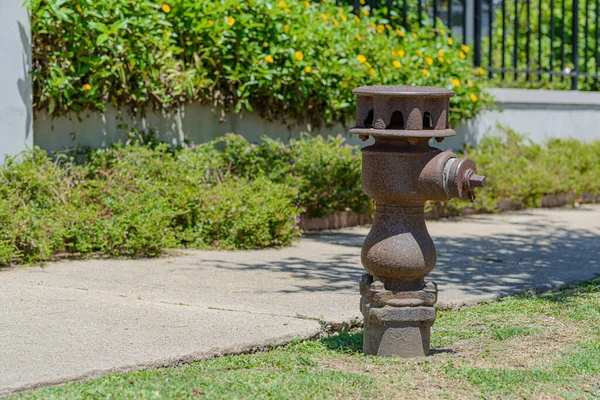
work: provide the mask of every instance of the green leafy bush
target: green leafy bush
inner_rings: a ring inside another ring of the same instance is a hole
[[[487,177],[487,187],[477,190],[477,200],[474,206],[478,211],[495,212],[500,201],[508,198],[522,203],[526,207],[541,207],[541,197],[548,194],[563,193],[573,191],[580,195],[586,193],[600,194],[600,141],[584,142],[573,139],[552,139],[543,145],[536,144],[511,130],[505,129],[499,134],[484,138],[477,148],[467,148],[464,155],[473,159],[478,167]],[[473,206],[469,203],[454,200],[445,204],[446,209],[459,213],[465,206]]]
[[[173,153],[162,144],[153,149],[131,144],[91,153],[89,162],[79,166],[62,156],[54,161],[39,149],[21,156],[19,161],[11,158],[0,171],[0,263],[6,264],[15,259],[31,262],[52,259],[56,253],[66,252],[84,255],[97,252],[115,256],[156,256],[165,248],[182,247],[237,249],[289,244],[300,233],[297,224],[302,209],[294,205],[297,192],[294,188],[260,178],[251,181],[224,175],[214,167],[210,145]]]
[[[305,215],[309,217],[321,217],[337,211],[351,210],[360,213],[367,212],[370,208],[370,201],[362,191],[360,182],[361,172],[361,160],[357,149],[347,144],[341,136],[324,138],[305,135],[298,139],[291,139],[288,144],[264,137],[260,144],[251,144],[241,136],[230,134],[216,142],[225,146],[222,154],[224,158],[223,162],[233,174],[251,179],[263,175],[273,182],[284,183],[298,189],[298,195],[295,204],[305,210]]]
[[[53,115],[75,110],[102,109],[106,103],[137,108],[149,105],[168,109],[185,102],[194,101],[236,111],[255,110],[265,118],[318,125],[347,121],[354,113],[352,89],[363,85],[396,84],[424,85],[455,88],[457,96],[452,99],[452,123],[472,117],[489,103],[489,97],[482,92],[483,77],[471,68],[464,51],[441,29],[424,28],[410,32],[392,28],[384,17],[370,14],[367,6],[358,18],[351,13],[351,7],[338,8],[329,3],[315,4],[307,1],[239,0],[168,0],[164,2],[153,0],[31,0],[33,43],[34,103],[36,109],[46,109]]]

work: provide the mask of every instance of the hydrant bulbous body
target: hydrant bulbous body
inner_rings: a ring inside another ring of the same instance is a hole
[[[361,87],[353,92],[357,95],[357,126],[349,132],[374,138],[376,143],[362,149],[363,168],[362,185],[364,192],[375,200],[375,215],[372,227],[362,247],[361,260],[364,267],[369,273],[361,279],[361,310],[365,316],[364,353],[386,356],[422,356],[428,354],[430,329],[435,320],[436,285],[425,281],[425,276],[435,268],[437,251],[425,225],[424,205],[427,200],[474,199],[473,189],[485,185],[485,178],[478,175],[474,163],[468,158],[459,159],[454,153],[429,146],[429,140],[434,137],[440,140],[455,133],[447,127],[449,98],[455,93],[442,89],[415,87],[376,87]]]

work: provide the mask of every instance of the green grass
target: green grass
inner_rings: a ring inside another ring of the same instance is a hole
[[[19,399],[110,399],[169,398],[255,398],[286,399],[343,398],[400,398],[504,399],[537,398],[591,399],[600,397],[600,279],[538,295],[528,294],[503,299],[499,302],[461,310],[440,312],[432,333],[432,356],[413,360],[382,358],[361,355],[362,332],[352,332],[308,342],[296,343],[265,353],[218,358],[179,367],[114,375],[91,381],[69,384],[15,397]]]

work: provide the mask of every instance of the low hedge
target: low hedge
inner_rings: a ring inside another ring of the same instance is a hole
[[[181,247],[237,249],[289,244],[299,234],[298,221],[302,209],[294,205],[298,189],[259,177],[254,180],[221,175],[219,170],[213,169],[208,146],[172,153],[163,144],[153,149],[135,144],[91,153],[87,163],[79,165],[64,157],[54,160],[38,149],[20,157],[20,161],[10,158],[0,171],[0,263],[6,264],[18,259],[28,263],[51,259],[58,253],[86,255],[97,252],[113,256],[156,256],[165,248]]]
[[[307,136],[284,143],[264,138],[261,144],[253,144],[238,135],[231,134],[206,144],[174,150],[163,144],[142,145],[138,142],[70,156],[62,155],[51,158],[38,149],[9,160],[0,168],[0,265],[15,261],[34,262],[51,259],[60,253],[87,255],[96,252],[112,256],[157,256],[164,248],[183,247],[229,249],[240,249],[287,245],[300,235],[299,220],[301,215],[315,217],[346,210],[369,212],[372,203],[360,190],[360,155],[357,148],[346,145],[341,137],[324,138]],[[501,135],[486,137],[477,148],[468,148],[464,155],[472,158],[487,178],[489,184],[477,193],[476,209],[493,213],[502,199],[513,199],[529,207],[539,207],[543,195],[570,191],[600,194],[600,141],[584,143],[573,139],[554,139],[543,145],[532,144],[522,136],[509,131]],[[441,205],[447,212],[457,214],[470,203],[454,200]]]
[[[262,117],[293,123],[309,123],[314,126],[352,120],[355,100],[351,90],[362,85],[399,84],[438,86],[453,89],[458,93],[452,100],[451,123],[472,117],[490,103],[490,98],[481,89],[486,77],[471,68],[467,57],[469,49],[454,42],[446,30],[427,28],[406,32],[401,28],[392,28],[384,16],[372,14],[366,6],[358,17],[351,13],[351,7],[335,7],[331,2],[319,4],[307,1],[239,0],[29,0],[32,18],[34,108],[55,115],[88,109],[102,110],[107,103],[138,109],[149,105],[167,110],[186,102],[197,102],[237,112],[256,110]]]

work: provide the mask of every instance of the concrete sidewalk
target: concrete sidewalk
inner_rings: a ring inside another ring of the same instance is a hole
[[[13,268],[0,271],[0,395],[58,383],[140,368],[170,366],[225,354],[250,351],[301,339],[316,337],[326,329],[339,329],[360,323],[358,280],[363,271],[360,265],[360,247],[368,228],[357,228],[309,235],[290,248],[237,252],[185,251],[179,255],[160,259],[67,261],[48,264],[45,268]],[[586,206],[579,209],[537,210],[511,214],[477,216],[463,219],[427,222],[438,249],[438,266],[429,279],[439,283],[439,306],[457,306],[476,303],[535,288],[548,288],[574,281],[593,278],[600,274],[600,206]]]

